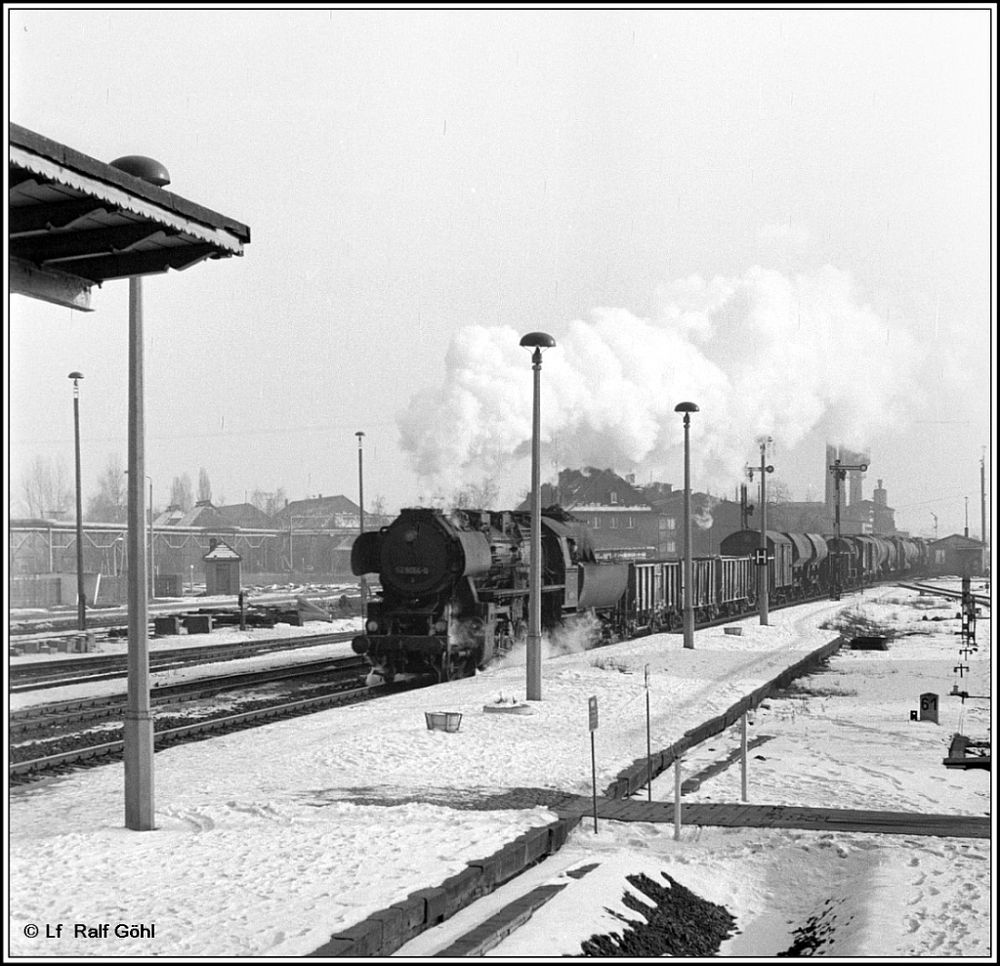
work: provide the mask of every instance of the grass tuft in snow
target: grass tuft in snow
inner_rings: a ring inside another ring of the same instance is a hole
[[[836,630],[845,638],[850,639],[860,637],[882,637],[889,641],[898,636],[898,630],[893,624],[884,622],[874,617],[860,605],[840,612],[820,625],[824,629]]]

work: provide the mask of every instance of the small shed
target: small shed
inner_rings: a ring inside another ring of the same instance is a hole
[[[984,574],[988,558],[985,545],[981,541],[958,534],[953,534],[931,543],[931,565],[934,571],[941,574],[952,574],[960,576],[976,576]]]
[[[210,551],[202,558],[205,563],[206,592],[208,596],[218,595],[237,595],[241,588],[240,556],[224,541],[214,538],[210,538]]]

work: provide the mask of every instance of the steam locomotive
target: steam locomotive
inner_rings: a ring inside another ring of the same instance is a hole
[[[526,511],[408,508],[386,528],[362,534],[352,548],[352,571],[357,575],[378,573],[383,593],[369,603],[363,633],[352,640],[353,651],[368,658],[374,677],[391,683],[399,674],[432,676],[441,681],[472,675],[524,639],[527,631],[530,563],[530,514]],[[829,537],[768,531],[763,555],[758,531],[744,530],[724,538],[719,556],[697,557],[692,560],[692,600],[697,621],[742,614],[757,606],[758,568],[766,563],[769,600],[775,604],[815,595],[839,593],[873,581],[918,571],[926,563],[928,551],[923,540],[866,536]],[[682,562],[678,559],[598,561],[587,526],[555,505],[541,512],[542,633],[589,618],[594,645],[682,626]]]
[[[362,534],[352,548],[352,569],[355,574],[378,573],[383,594],[369,603],[364,632],[351,642],[355,652],[367,656],[376,674],[389,682],[398,674],[435,674],[440,681],[470,675],[527,636],[530,559],[530,514],[523,511],[488,512],[484,510],[409,508],[382,530]],[[622,563],[598,563],[586,526],[556,506],[541,512],[542,629],[547,631],[590,613],[603,622],[601,636],[610,638],[614,630],[610,620],[626,590],[628,566]]]

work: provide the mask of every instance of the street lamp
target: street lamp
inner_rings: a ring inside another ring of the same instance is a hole
[[[153,483],[151,477],[146,475],[146,479],[149,483],[149,495],[148,518],[149,523],[148,558],[148,568],[149,572],[148,577],[149,589],[148,594],[150,602],[155,599],[155,568],[154,545],[153,518]]]
[[[684,535],[683,610],[683,648],[694,649],[694,613],[692,593],[693,576],[692,555],[690,462],[689,434],[690,414],[699,411],[699,407],[694,402],[680,402],[673,411],[684,413]]]
[[[83,558],[81,469],[79,418],[79,380],[83,378],[83,374],[74,370],[67,377],[73,381],[74,434],[75,442],[76,521],[76,540],[78,629],[82,631],[86,629],[86,597],[84,581]]]
[[[529,624],[527,640],[526,669],[526,691],[528,700],[541,700],[541,605],[542,585],[541,562],[541,501],[539,472],[540,458],[540,378],[542,349],[554,347],[556,343],[552,336],[543,332],[532,332],[521,338],[519,345],[532,349],[533,389],[531,494],[531,535],[529,601]]]
[[[128,581],[128,643],[127,698],[123,724],[126,827],[132,830],[151,830],[155,828],[153,745],[153,725],[150,696],[147,587],[145,578],[146,564],[144,548],[145,407],[144,402],[144,347],[141,275],[129,276],[128,405],[128,496],[127,545],[130,562]],[[148,157],[132,155],[113,160],[110,165],[158,187],[164,187],[171,182],[164,164]]]
[[[153,538],[153,486],[152,479],[148,474],[144,474],[144,478],[149,482],[149,502],[147,510],[148,528],[148,537],[146,554],[148,578],[148,599],[151,601],[155,599],[154,584],[154,561]],[[124,474],[128,475],[127,468]]]
[[[360,535],[365,533],[364,518],[363,477],[363,439],[366,434],[362,431],[354,433],[358,440],[358,466],[359,488],[359,519]],[[360,594],[362,626],[364,626],[367,610],[367,587],[366,576],[362,573],[360,577]]]

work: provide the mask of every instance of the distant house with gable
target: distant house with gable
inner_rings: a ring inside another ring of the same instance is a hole
[[[656,513],[633,483],[635,478],[624,478],[612,470],[587,467],[583,469],[565,469],[560,471],[557,484],[542,484],[540,493],[542,506],[559,505],[591,528],[595,552],[599,559],[648,559],[660,554]],[[530,501],[525,501],[520,508],[530,510]]]
[[[169,527],[185,528],[190,527],[217,530],[232,530],[236,525],[224,516],[209,500],[197,502],[193,508],[186,512],[176,505],[171,505],[153,521],[154,529]]]
[[[358,505],[343,495],[320,497],[288,502],[285,506],[274,515],[275,524],[280,528],[307,529],[358,529],[360,524],[360,511]],[[370,515],[366,514],[366,525]]]
[[[276,523],[274,519],[252,503],[238,504],[218,507],[217,512],[234,526],[246,529],[276,529]]]

